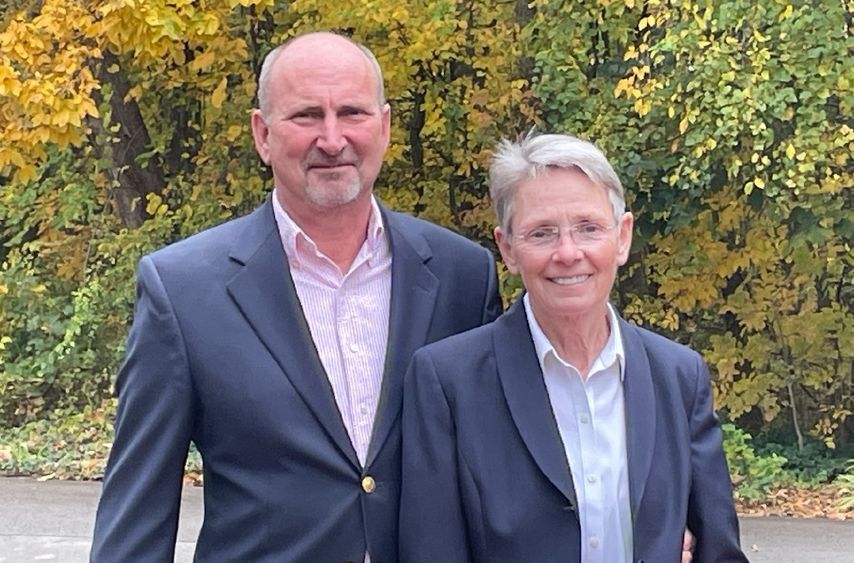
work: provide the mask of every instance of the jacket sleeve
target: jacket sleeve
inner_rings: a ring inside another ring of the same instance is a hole
[[[708,371],[702,360],[698,357],[696,385],[693,403],[690,413],[691,445],[691,464],[692,476],[688,510],[688,527],[696,537],[696,546],[693,561],[697,563],[748,563],[740,547],[739,540],[739,528],[732,495],[732,487],[722,446],[722,434],[718,420],[713,410],[712,395]]]
[[[428,351],[422,349],[416,353],[405,377],[402,419],[402,482],[399,531],[400,561],[404,563],[431,562],[462,563],[471,560],[463,506],[460,490],[457,444],[453,414]]]
[[[138,271],[137,300],[124,363],[116,382],[118,401],[114,440],[107,467],[96,517],[90,560],[94,562],[157,561],[173,561],[177,529],[183,471],[191,435],[192,411],[192,388],[183,337],[169,297],[152,260],[146,257],[141,260]]]

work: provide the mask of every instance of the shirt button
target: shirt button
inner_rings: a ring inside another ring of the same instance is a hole
[[[361,481],[361,485],[364,492],[369,494],[373,492],[376,488],[376,483],[373,477],[369,476],[365,476]]]
[[[589,540],[589,544],[591,548],[597,548],[599,545],[599,540],[597,537],[593,537]]]
[[[595,484],[597,481],[597,477],[594,475],[588,475],[587,478],[588,483]]]
[[[358,345],[355,343],[351,343],[349,347],[350,351],[353,352],[353,353],[358,352]]]
[[[582,416],[581,414],[580,420],[582,424],[586,424],[589,422],[589,418],[588,415],[584,414]]]

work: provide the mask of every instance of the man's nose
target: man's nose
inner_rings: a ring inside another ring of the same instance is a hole
[[[325,117],[322,124],[322,129],[319,137],[317,141],[317,147],[330,156],[338,155],[347,145],[347,140],[343,133],[342,125],[337,116],[333,114]]]

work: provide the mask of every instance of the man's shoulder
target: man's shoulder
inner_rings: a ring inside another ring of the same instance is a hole
[[[456,334],[426,345],[419,352],[429,355],[438,360],[454,363],[461,357],[465,357],[471,359],[492,353],[493,347],[493,335],[496,324],[493,322]]]
[[[232,251],[237,241],[253,228],[257,228],[261,214],[268,210],[265,204],[248,214],[208,228],[153,252],[146,257],[154,262],[159,267],[176,267],[182,269],[188,269],[202,267],[227,258]],[[271,215],[269,222],[274,223]]]
[[[483,247],[460,234],[450,229],[420,218],[396,211],[387,210],[386,216],[388,220],[390,228],[404,233],[410,236],[421,237],[431,244],[440,245],[449,245],[457,247],[462,250],[485,251]]]

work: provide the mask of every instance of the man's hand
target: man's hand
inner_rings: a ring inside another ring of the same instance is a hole
[[[696,543],[696,539],[689,529],[686,528],[684,533],[683,540],[682,550],[681,563],[691,563],[693,557],[693,553]]]

